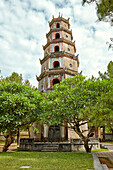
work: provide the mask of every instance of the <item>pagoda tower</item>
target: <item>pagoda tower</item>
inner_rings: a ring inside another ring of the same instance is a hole
[[[44,58],[41,60],[40,58],[41,69],[41,73],[37,79],[39,83],[38,89],[43,92],[44,91],[51,91],[53,87],[53,85],[58,83],[64,79],[69,77],[73,77],[74,75],[79,74],[78,71],[79,63],[78,59],[78,55],[75,55],[76,51],[75,45],[75,41],[73,42],[72,30],[70,30],[69,18],[67,19],[63,18],[59,13],[59,17],[57,18],[52,18],[51,22],[49,22],[50,31],[46,34],[47,42],[45,46],[43,46],[44,54]]]
[[[75,55],[76,51],[75,44],[76,43],[72,41],[73,39],[72,32],[70,29],[69,18],[67,19],[63,18],[59,13],[59,18],[52,18],[51,22],[49,22],[50,31],[46,34],[47,42],[45,46],[43,46],[44,54],[44,58],[41,60],[40,58],[41,69],[41,73],[40,75],[36,77],[39,83],[38,86],[39,91],[44,92],[51,92],[53,89],[53,85],[59,83],[64,79],[69,77],[73,77],[74,75],[79,74],[78,71],[79,63],[78,59],[78,55]],[[47,126],[46,124],[40,125],[36,125],[35,123],[35,127],[39,128],[39,133],[31,136],[39,140],[40,141],[65,141],[73,139],[78,138],[78,135],[70,129],[68,129],[64,127],[56,126],[55,125]]]

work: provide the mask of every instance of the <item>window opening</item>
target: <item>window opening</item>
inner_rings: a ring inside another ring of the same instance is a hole
[[[53,79],[53,85],[60,83],[59,79],[58,78],[54,78],[56,79]]]
[[[69,64],[70,67],[72,67],[72,64]]]
[[[55,61],[53,64],[54,69],[55,68],[58,68],[60,65],[58,61]]]
[[[59,51],[59,46],[55,46],[55,52]]]
[[[60,38],[60,34],[58,33],[57,32],[55,38],[58,39]]]
[[[41,85],[41,89],[43,89],[43,85]]]
[[[56,28],[60,28],[60,24],[58,22],[56,25]]]

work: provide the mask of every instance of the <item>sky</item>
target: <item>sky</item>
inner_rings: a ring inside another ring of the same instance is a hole
[[[56,19],[60,12],[63,17],[67,19],[70,18],[70,29],[72,29],[73,41],[75,40],[75,45],[77,50],[76,54],[79,54],[79,63],[80,61],[79,69],[79,73],[81,70],[83,75],[89,77],[93,76],[98,77],[98,71],[105,72],[107,68],[108,63],[112,60],[113,62],[113,51],[108,49],[108,45],[106,44],[113,35],[113,28],[111,28],[110,23],[101,22],[97,22],[97,17],[95,8],[95,4],[88,5],[82,6],[82,0],[0,0],[0,68],[2,76],[5,77],[10,75],[14,72],[16,72],[23,75],[24,80],[28,79],[32,85],[37,87],[38,83],[36,79],[36,75],[39,76],[41,72],[41,67],[39,59],[43,59],[44,53],[42,45],[45,45],[47,41],[46,35],[49,31],[49,26],[48,21],[51,21],[53,14]]]

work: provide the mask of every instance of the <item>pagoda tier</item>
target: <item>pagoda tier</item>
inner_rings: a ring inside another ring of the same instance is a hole
[[[68,29],[70,29],[69,19],[70,18],[66,19],[61,16],[57,17],[59,18],[53,18],[51,22],[49,22],[50,30],[46,35],[47,41],[46,45],[43,46],[44,54],[44,56],[42,60],[40,59],[41,68],[41,72],[40,76],[37,76],[37,79],[39,83],[39,90],[42,91],[46,91],[52,89],[54,84],[59,83],[64,79],[69,77],[73,77],[74,75],[79,74],[78,71],[79,64],[78,55],[75,55],[76,51],[75,44],[76,43],[71,41],[73,40],[72,31]]]

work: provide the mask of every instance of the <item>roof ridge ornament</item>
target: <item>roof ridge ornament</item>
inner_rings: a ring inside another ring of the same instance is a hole
[[[60,19],[61,15],[60,17],[60,13],[59,11],[59,16],[58,16]]]

